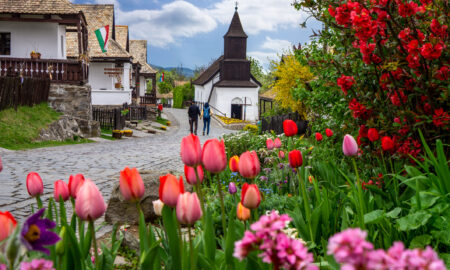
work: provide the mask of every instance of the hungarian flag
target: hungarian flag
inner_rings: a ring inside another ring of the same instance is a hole
[[[160,77],[160,82],[163,82],[164,80],[164,73],[162,73]]]
[[[108,43],[109,39],[109,25],[107,25],[99,29],[95,30],[95,33],[99,43],[101,49],[104,54],[107,50]]]

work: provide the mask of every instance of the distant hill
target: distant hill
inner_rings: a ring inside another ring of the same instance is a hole
[[[181,67],[183,68],[175,67],[163,67],[155,65],[151,65],[151,66],[159,71],[160,70],[165,69],[163,70],[168,70],[173,71],[171,70],[176,70],[180,69],[182,75],[188,78],[194,76],[194,70],[190,69],[191,68]]]

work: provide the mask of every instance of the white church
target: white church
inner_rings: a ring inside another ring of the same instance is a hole
[[[193,83],[195,87],[195,101],[202,104],[208,102],[211,106],[214,113],[228,117],[250,121],[258,121],[258,93],[261,85],[254,76],[250,73],[250,61],[246,59],[247,36],[244,31],[236,8],[235,12],[228,30],[224,37],[224,55],[221,56],[198,77]]]

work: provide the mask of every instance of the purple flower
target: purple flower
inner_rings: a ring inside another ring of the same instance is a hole
[[[278,166],[279,169],[283,169],[285,165],[283,163],[279,163]]]
[[[268,179],[268,177],[266,176],[261,176],[260,179],[262,181],[267,181]]]
[[[373,250],[373,245],[365,240],[367,233],[358,228],[351,228],[336,234],[329,239],[328,248],[328,255],[334,255],[337,262],[343,264],[343,266],[350,265],[356,266],[356,267],[364,265],[365,261],[365,253]]]
[[[20,266],[20,270],[53,270],[56,268],[53,268],[53,263],[54,262],[43,259],[35,259],[30,262],[22,262]]]
[[[237,192],[237,188],[234,182],[230,182],[229,185],[228,190],[230,194],[235,194]]]
[[[269,174],[271,172],[271,168],[265,168],[263,169],[266,174]]]
[[[44,246],[54,245],[56,243],[61,239],[57,234],[53,232],[48,230],[53,228],[57,225],[54,222],[48,219],[42,219],[41,217],[45,210],[45,207],[36,213],[29,217],[25,222],[22,229],[21,234],[21,240],[28,250],[35,250],[43,252],[49,255],[50,253],[48,249],[44,248]]]
[[[0,264],[0,270],[7,270],[7,268],[5,264]]]

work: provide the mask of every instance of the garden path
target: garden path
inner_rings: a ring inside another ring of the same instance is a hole
[[[44,199],[53,195],[53,182],[59,179],[68,180],[71,174],[82,173],[86,177],[91,179],[97,184],[107,202],[113,186],[119,179],[119,171],[126,166],[135,167],[141,170],[171,170],[183,172],[182,162],[179,155],[181,139],[190,133],[186,109],[173,109],[165,108],[164,112],[173,123],[173,127],[166,132],[142,138],[133,138],[124,140],[110,141],[27,150],[15,151],[0,150],[4,168],[0,175],[0,211],[9,211],[20,221],[31,212],[31,204],[36,202],[29,197],[26,188],[26,177],[29,172],[34,171],[39,173],[44,183]],[[208,139],[215,137],[217,138],[224,134],[234,132],[223,128],[212,120],[210,136],[199,136],[202,143]],[[204,124],[199,119],[199,135]]]

